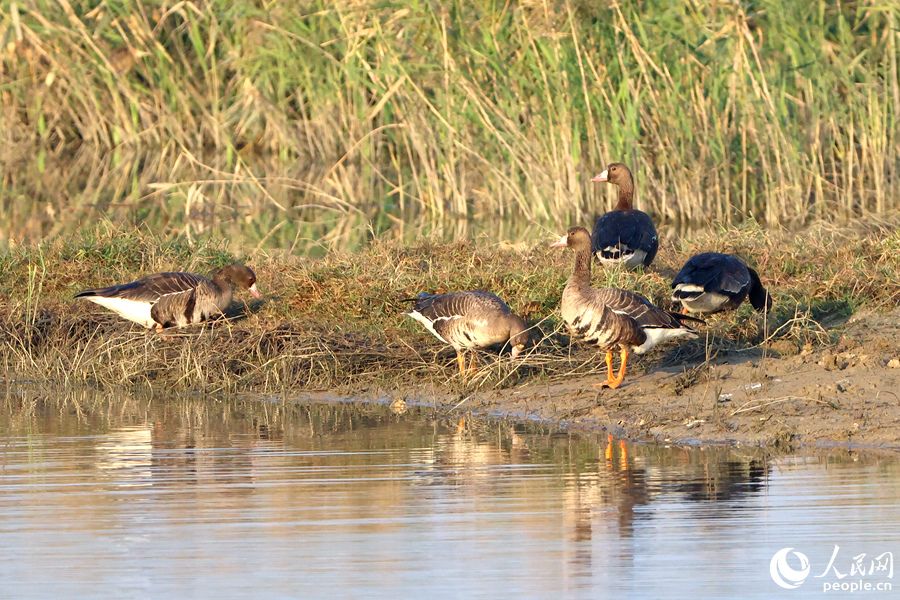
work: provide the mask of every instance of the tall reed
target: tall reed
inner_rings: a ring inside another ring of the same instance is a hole
[[[252,223],[254,243],[287,246],[304,239],[340,237],[348,227],[399,231],[416,221],[455,236],[454,223],[493,218],[560,225],[584,221],[612,205],[614,189],[588,181],[608,161],[623,160],[637,173],[639,206],[662,220],[799,225],[818,218],[837,220],[897,210],[900,199],[899,83],[897,69],[900,6],[874,1],[661,2],[561,0],[509,3],[484,0],[437,3],[311,0],[300,3],[207,2],[26,0],[0,3],[0,38],[4,43],[0,72],[0,211],[17,225],[3,236],[29,240],[59,234],[64,219],[92,217],[98,211],[188,236],[201,235],[210,223]]]

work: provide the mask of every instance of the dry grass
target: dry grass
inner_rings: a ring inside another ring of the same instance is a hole
[[[262,253],[250,263],[258,274],[263,300],[239,296],[225,320],[161,335],[145,331],[89,303],[72,300],[72,294],[84,288],[131,280],[149,272],[183,268],[204,274],[236,259],[222,245],[170,243],[147,234],[101,227],[88,237],[14,250],[0,258],[0,354],[7,377],[103,387],[131,386],[220,391],[306,389],[359,390],[364,388],[440,384],[457,391],[600,373],[605,366],[592,351],[572,348],[555,312],[571,266],[571,255],[542,243],[532,247],[512,248],[482,240],[440,244],[424,240],[410,246],[379,238],[358,253],[334,253],[320,260]],[[665,239],[655,265],[645,273],[595,271],[594,286],[615,285],[640,292],[661,306],[670,307],[669,283],[676,270],[691,254],[712,249],[736,253],[757,267],[776,305],[765,321],[746,304],[739,311],[709,318],[709,337],[661,348],[638,362],[638,369],[652,369],[664,364],[690,365],[720,351],[740,351],[785,339],[799,346],[830,344],[835,336],[833,329],[859,308],[888,309],[897,306],[900,275],[896,223],[866,222],[841,230],[825,224],[798,235],[768,233],[756,228],[700,235],[690,240]],[[402,300],[422,290],[437,293],[465,289],[486,289],[496,292],[532,325],[534,343],[521,362],[483,357],[486,375],[466,385],[457,378],[453,352],[402,315]]]

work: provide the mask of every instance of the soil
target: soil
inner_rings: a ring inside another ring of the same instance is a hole
[[[615,390],[591,385],[603,378],[583,377],[541,384],[524,383],[505,389],[479,391],[462,396],[425,388],[388,392],[390,399],[435,404],[477,414],[553,421],[574,429],[604,430],[617,437],[672,443],[724,443],[774,446],[786,450],[803,445],[856,445],[900,449],[900,312],[857,314],[837,329],[837,342],[825,348],[800,347],[792,341],[781,339],[764,351],[758,348],[721,353],[707,362],[651,369],[641,375],[641,357],[634,357],[623,384]]]

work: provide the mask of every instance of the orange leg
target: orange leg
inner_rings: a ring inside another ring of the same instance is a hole
[[[464,381],[466,380],[465,359],[464,355],[461,351],[457,351],[457,359],[460,371],[460,375]]]
[[[600,386],[604,386],[614,379],[613,373],[612,362],[612,352],[607,350],[606,354],[605,359],[607,365],[608,375],[606,382],[593,384],[591,385]]]
[[[469,376],[475,375],[477,366],[477,352],[473,351],[468,371]]]
[[[592,385],[605,387],[616,388],[621,384],[624,378],[627,362],[628,352],[626,349],[622,349],[621,354],[621,362],[618,376],[614,377],[612,369],[612,353],[608,351],[606,355],[606,360],[608,368],[608,378],[605,382],[594,384]]]

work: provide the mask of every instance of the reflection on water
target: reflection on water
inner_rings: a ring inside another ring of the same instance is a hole
[[[0,598],[176,598],[549,597],[776,597],[785,593],[770,577],[770,560],[780,548],[800,549],[817,571],[792,596],[821,595],[823,578],[815,579],[838,545],[841,571],[860,553],[900,552],[900,470],[894,456],[837,451],[796,457],[773,457],[761,449],[658,447],[498,422],[465,420],[420,408],[398,416],[382,405],[172,398],[110,399],[88,395],[56,399],[24,394],[7,399],[0,424],[5,441],[0,476]]]
[[[233,240],[237,249],[276,248],[319,257],[331,250],[357,250],[377,235],[409,243],[426,234],[448,241],[484,235],[492,240],[525,241],[548,238],[549,230],[557,234],[558,223],[574,219],[575,215],[558,214],[537,223],[515,211],[500,217],[490,210],[462,215],[408,196],[407,203],[375,203],[372,199],[393,197],[394,192],[336,185],[327,175],[333,165],[315,165],[271,155],[242,157],[240,169],[225,156],[215,153],[197,157],[189,153],[131,152],[121,147],[100,157],[92,148],[26,162],[17,153],[11,160],[0,155],[0,172],[8,176],[6,195],[15,200],[0,205],[0,249],[13,239],[19,244],[31,244],[59,238],[67,239],[91,230],[99,220],[146,229],[166,238]],[[366,179],[349,175],[354,184]],[[308,183],[325,179],[322,186]]]

